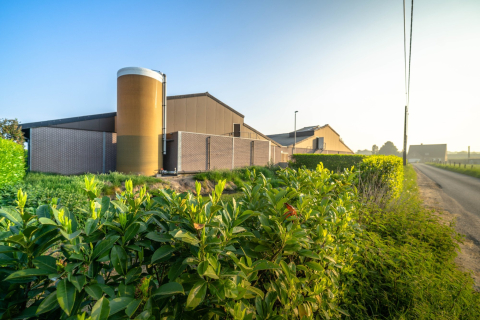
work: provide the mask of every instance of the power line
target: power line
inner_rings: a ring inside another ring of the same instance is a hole
[[[410,82],[411,70],[410,72],[411,64],[411,60],[412,44],[412,40],[413,22],[413,12],[414,0],[412,0],[411,6],[411,10],[410,37],[409,56],[409,61],[408,80],[408,94],[407,105],[409,105],[410,87]]]
[[[407,78],[406,55],[406,29],[405,0],[403,0],[403,11],[404,33],[404,53],[405,75],[405,82],[406,100],[404,120],[404,135],[403,158],[403,164],[406,165],[407,163],[407,141],[408,119],[408,113],[410,90],[410,86],[411,64],[412,39],[413,21],[413,14],[414,0],[412,0],[411,7],[410,35],[409,55],[408,72],[408,76]]]

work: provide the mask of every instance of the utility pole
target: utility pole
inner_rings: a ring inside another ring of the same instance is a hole
[[[294,116],[295,114],[294,127],[294,138],[293,153],[295,153],[296,149],[296,115],[298,112],[299,111],[295,111]]]
[[[405,108],[405,112],[404,127],[404,137],[403,156],[403,165],[406,166],[407,164],[407,136],[408,118],[408,107],[406,104]]]

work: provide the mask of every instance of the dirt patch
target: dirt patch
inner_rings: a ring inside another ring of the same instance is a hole
[[[195,193],[195,180],[192,175],[188,176],[173,176],[161,177],[169,185],[164,187],[172,189],[179,193],[184,192],[190,191]],[[211,194],[217,184],[213,181],[207,181],[200,181],[201,185],[202,185],[201,194],[205,196],[206,195]],[[237,186],[232,182],[227,182],[223,194],[233,193],[237,191]]]
[[[443,192],[440,186],[417,169],[415,167],[420,194],[425,206],[434,210],[436,214],[440,217],[442,222],[446,224],[455,223],[455,228],[458,233],[467,235],[463,243],[459,243],[460,249],[455,260],[460,269],[464,271],[471,272],[475,283],[475,290],[480,292],[480,244],[467,234],[472,225],[476,225],[480,226],[480,219],[476,216],[466,211],[459,203]],[[476,229],[480,234],[480,227]]]

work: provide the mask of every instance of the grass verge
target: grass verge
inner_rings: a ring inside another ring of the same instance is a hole
[[[454,172],[460,173],[474,177],[479,178],[480,178],[480,165],[478,165],[466,164],[466,168],[463,164],[460,166],[455,166],[447,164],[447,165],[440,164],[434,163],[426,163],[429,165],[447,170]]]
[[[423,206],[420,199],[414,169],[410,165],[405,168],[404,187],[401,196],[396,200],[384,203],[365,203],[363,211],[362,224],[365,231],[358,254],[358,259],[354,267],[354,274],[345,280],[352,284],[353,289],[344,297],[345,301],[344,308],[356,319],[480,319],[480,294],[474,291],[472,276],[458,270],[454,260],[461,236],[455,232],[453,226],[442,225],[434,214]]]
[[[242,182],[246,181],[248,178],[247,173],[247,169],[251,171],[255,170],[258,173],[262,173],[266,178],[270,178],[273,180],[271,182],[273,187],[279,187],[279,181],[276,177],[275,173],[279,168],[275,166],[251,166],[249,167],[239,168],[232,170],[213,170],[205,172],[198,173],[194,175],[194,179],[202,181],[208,180],[217,182],[221,180],[225,180],[228,182],[234,182],[237,186],[241,186]]]

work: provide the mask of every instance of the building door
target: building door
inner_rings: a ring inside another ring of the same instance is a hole
[[[240,137],[240,124],[234,123],[233,126],[233,136],[236,137]]]

